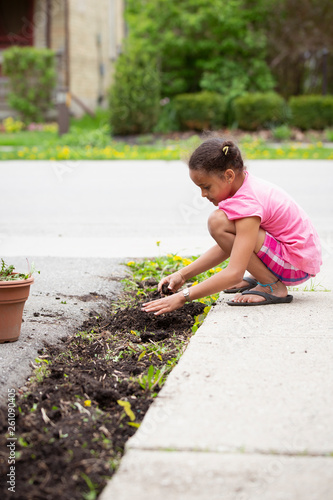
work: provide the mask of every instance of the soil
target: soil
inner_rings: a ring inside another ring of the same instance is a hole
[[[163,372],[159,373],[160,368],[169,372],[177,362],[191,335],[196,316],[201,314],[205,305],[199,302],[186,304],[182,309],[159,316],[149,315],[141,310],[141,303],[160,296],[150,279],[141,285],[141,294],[123,309],[119,303],[111,304],[109,314],[105,316],[93,311],[79,331],[62,340],[62,345],[54,346],[46,345],[39,353],[36,370],[24,388],[16,391],[16,407],[15,422],[9,423],[7,407],[0,409],[0,490],[2,499],[13,498],[21,500],[54,499],[70,500],[81,499],[94,500],[118,467],[127,439],[134,434],[150,405],[160,389]],[[147,381],[148,367],[154,366],[154,377]],[[15,480],[15,493],[9,490],[10,486],[9,480]],[[15,448],[16,454],[10,465],[11,451]],[[147,293],[142,301],[142,292]]]
[[[172,295],[173,293],[173,291],[169,289],[169,287],[168,283],[164,283],[162,286],[161,290],[163,295]]]

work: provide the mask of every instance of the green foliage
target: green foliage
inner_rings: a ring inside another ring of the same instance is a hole
[[[127,288],[133,289],[138,288],[138,294],[142,295],[145,293],[138,284],[143,281],[153,278],[158,282],[165,276],[173,273],[185,266],[196,260],[199,256],[193,256],[189,258],[185,258],[175,254],[169,254],[157,257],[153,260],[146,259],[126,262],[129,268],[132,276],[132,280],[125,279],[123,282]],[[204,280],[217,273],[227,266],[228,261],[227,261],[218,266],[196,276],[196,281],[188,284],[188,285],[195,284]],[[218,295],[216,294],[211,296],[197,300],[209,306],[216,302]],[[156,287],[154,284],[152,289],[146,288],[147,293]],[[159,242],[157,242],[159,247]]]
[[[306,96],[294,96],[290,98],[289,103],[292,115],[292,124],[302,130],[315,129],[321,130],[333,126],[333,95],[328,96],[312,95]]]
[[[273,139],[281,141],[290,140],[292,135],[292,131],[288,125],[283,124],[273,128],[272,131]]]
[[[33,121],[37,122],[42,121],[45,116],[46,111],[52,106],[52,92],[55,86],[56,81],[55,62],[55,56],[54,51],[47,49],[39,49],[32,47],[22,47],[14,46],[4,51],[4,55],[3,71],[9,77],[10,89],[8,100],[11,107],[19,112],[23,120],[29,122]]]
[[[325,132],[326,139],[331,142],[333,142],[333,128],[329,128],[331,129],[326,129]]]
[[[144,390],[149,391],[147,390],[151,391],[157,386],[161,388],[166,379],[165,373],[166,367],[164,366],[160,369],[155,369],[154,365],[149,365],[148,371],[146,375],[140,375],[138,379],[139,384]]]
[[[71,118],[71,128],[74,126],[82,131],[95,130],[105,126],[105,125],[109,125],[109,120],[110,118],[108,109],[97,108],[95,111],[93,116],[89,114],[84,115],[79,118]]]
[[[267,93],[249,93],[235,99],[233,106],[234,106],[235,118],[240,129],[247,130],[257,130],[261,128],[267,128],[285,122],[287,114],[287,107],[283,98],[274,92]]]
[[[163,99],[165,100],[161,100],[161,106],[159,114],[158,122],[154,128],[154,133],[162,133],[162,134],[175,131],[179,131],[180,127],[179,123],[177,119],[177,115],[175,107],[173,101],[168,98]]]
[[[31,268],[28,273],[24,274],[25,273],[15,273],[14,270],[14,266],[12,265],[7,265],[1,257],[0,279],[0,281],[9,281],[22,280],[30,278],[35,271],[34,264],[32,264]]]
[[[266,0],[267,5],[270,12],[266,19],[266,35],[268,43],[268,59],[273,74],[277,82],[276,90],[286,98],[304,93],[311,94],[318,94],[322,92],[325,71],[324,66],[326,57],[327,63],[327,77],[326,81],[328,92],[333,94],[333,17],[332,0]]]
[[[203,92],[187,94],[181,94],[175,97],[173,101],[176,112],[177,120],[179,123],[182,130],[187,129],[193,130],[214,129],[220,128],[225,125],[226,101],[224,97],[215,92],[203,91]]]
[[[126,13],[130,39],[145,53],[158,58],[161,71],[162,95],[170,97],[183,93],[190,93],[202,90],[216,91],[232,98],[246,91],[264,91],[272,89],[274,83],[266,61],[266,38],[264,32],[265,21],[267,14],[267,3],[263,0],[252,2],[245,0],[215,0],[211,3],[204,0],[185,0],[178,2],[171,0],[128,0]]]
[[[77,126],[72,126],[69,133],[65,134],[60,138],[57,139],[57,144],[62,144],[67,146],[71,146],[84,148],[88,146],[99,148],[104,148],[107,146],[111,145],[112,139],[111,141],[110,124],[104,124],[95,129],[82,129]]]
[[[114,82],[110,90],[110,108],[112,133],[121,135],[146,133],[151,131],[157,122],[160,109],[160,80],[156,60],[146,53],[133,46],[127,46],[125,52],[121,54],[116,63],[115,69]]]

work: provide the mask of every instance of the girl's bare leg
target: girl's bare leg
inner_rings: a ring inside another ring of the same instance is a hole
[[[236,233],[235,223],[227,218],[225,214],[222,210],[217,210],[211,214],[208,223],[208,227],[211,235],[222,249],[224,253],[230,256],[234,242]],[[277,281],[276,277],[263,263],[256,254],[262,246],[265,238],[265,231],[259,228],[257,242],[254,251],[250,259],[247,269],[256,280],[263,284],[273,283]],[[236,294],[233,300],[239,302],[257,302],[265,300],[264,298],[256,295],[248,295]],[[271,285],[273,290],[273,295],[280,297],[285,297],[288,293],[286,286],[282,282],[278,281],[277,283]],[[263,287],[259,285],[252,290],[271,293],[270,287]],[[247,282],[243,281],[235,286],[245,286]]]

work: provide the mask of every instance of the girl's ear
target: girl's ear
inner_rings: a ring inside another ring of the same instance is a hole
[[[234,180],[236,176],[234,170],[229,168],[224,173],[225,180],[229,183],[232,183]]]

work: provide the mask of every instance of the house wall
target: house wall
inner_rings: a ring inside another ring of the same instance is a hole
[[[68,0],[69,12],[69,76],[70,92],[93,111],[98,105],[107,105],[107,95],[112,77],[112,68],[120,50],[125,28],[123,9],[124,0]],[[64,53],[65,43],[64,0],[52,0],[51,48],[57,52]],[[35,46],[46,47],[46,13],[45,0],[36,0],[34,17],[35,35]],[[65,62],[64,57],[59,57],[59,81],[64,81]],[[71,110],[76,114],[80,114],[85,111],[72,99]]]
[[[107,105],[107,94],[111,82],[112,68],[117,55],[117,48],[121,46],[121,41],[124,35],[124,27],[122,4],[122,0],[74,0],[69,0],[70,8],[69,20],[70,42],[69,50],[70,54],[70,87],[72,93],[93,109],[98,105]]]

